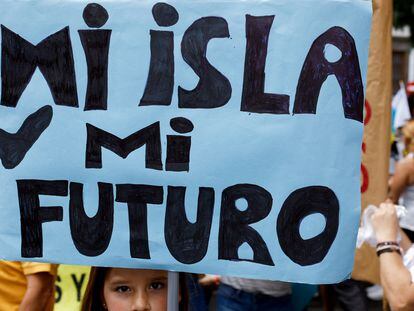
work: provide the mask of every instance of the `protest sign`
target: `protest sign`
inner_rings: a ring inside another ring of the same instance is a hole
[[[360,206],[360,159],[363,125],[364,88],[367,65],[371,11],[371,2],[363,0],[199,1],[173,1],[168,4],[148,1],[105,1],[96,4],[79,1],[1,1],[3,9],[0,13],[2,80],[0,115],[0,156],[1,160],[0,237],[2,256],[7,259],[48,261],[61,263],[163,269],[311,283],[331,283],[346,278],[351,273]]]
[[[63,311],[80,310],[81,303],[88,281],[90,267],[85,266],[81,266],[59,265],[58,271],[58,275],[56,281],[55,300],[54,311]]]
[[[363,145],[363,158],[361,167],[362,183],[361,187],[362,197],[362,209],[365,209],[368,205],[373,204],[377,206],[386,199],[387,195],[389,174],[390,135],[392,83],[392,35],[393,13],[393,1],[373,0],[373,13],[368,72],[364,122],[365,126]],[[380,284],[379,273],[379,264],[375,249],[364,244],[362,248],[357,250],[355,258],[355,268],[353,272],[353,278],[364,281]]]

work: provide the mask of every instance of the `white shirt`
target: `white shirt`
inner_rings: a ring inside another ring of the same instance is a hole
[[[401,196],[399,201],[400,205],[402,205],[406,208],[406,212],[404,216],[404,217],[401,218],[400,222],[400,226],[405,229],[407,229],[411,231],[414,231],[414,185],[412,185],[407,187]],[[407,156],[407,157],[414,158],[414,154],[410,152]]]

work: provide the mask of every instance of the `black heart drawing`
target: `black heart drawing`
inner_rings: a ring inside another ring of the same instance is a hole
[[[0,128],[0,158],[3,165],[6,169],[12,169],[19,165],[24,158],[26,154],[43,132],[49,125],[52,119],[53,114],[53,110],[50,105],[46,105],[27,117],[20,128],[15,134],[9,133]]]

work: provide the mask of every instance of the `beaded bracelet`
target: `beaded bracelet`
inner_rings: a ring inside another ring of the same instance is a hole
[[[393,245],[377,245],[376,249],[378,250],[384,248],[400,248],[400,246],[395,244],[391,244]]]
[[[386,242],[381,242],[377,244],[377,248],[383,246],[391,246],[389,245],[399,246],[399,243],[394,241],[384,241]]]

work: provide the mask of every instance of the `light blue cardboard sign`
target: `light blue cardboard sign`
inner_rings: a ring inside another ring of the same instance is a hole
[[[75,264],[160,269],[310,283],[332,283],[346,278],[352,269],[360,206],[360,163],[364,93],[367,64],[371,13],[371,2],[362,0],[172,1],[167,4],[153,1],[103,1],[93,5],[83,1],[2,1],[0,5],[1,40],[0,171],[0,239],[1,259]]]

